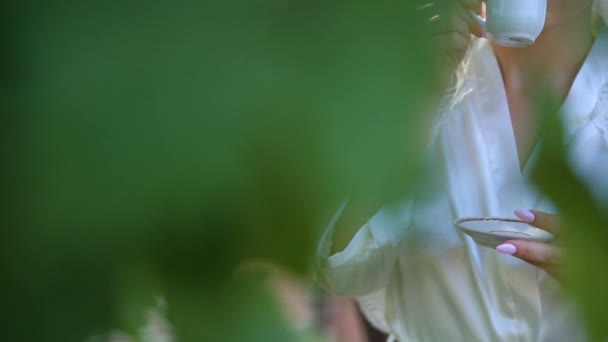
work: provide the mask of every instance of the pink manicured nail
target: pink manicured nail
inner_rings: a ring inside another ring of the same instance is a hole
[[[530,223],[535,221],[535,217],[534,213],[529,210],[519,209],[514,211],[515,215],[521,219],[522,221]]]
[[[517,250],[516,246],[512,244],[506,243],[504,244],[499,245],[496,247],[496,251],[506,254],[511,255],[515,254]]]

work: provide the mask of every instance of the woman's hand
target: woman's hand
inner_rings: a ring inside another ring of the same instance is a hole
[[[471,39],[471,35],[481,36],[481,29],[477,23],[472,19],[468,11],[479,12],[482,4],[480,0],[428,0],[428,3],[417,7],[418,11],[426,18],[428,25],[426,29],[427,33],[430,34],[433,47],[437,50],[438,64],[443,70],[441,71],[443,79],[448,79],[462,60],[469,45]]]
[[[562,248],[549,243],[519,240],[510,240],[496,247],[496,250],[502,253],[509,254],[521,259],[544,270],[555,277],[559,272],[562,255]],[[515,213],[521,220],[537,227],[555,234],[559,229],[559,217],[557,216],[534,210],[516,210]]]

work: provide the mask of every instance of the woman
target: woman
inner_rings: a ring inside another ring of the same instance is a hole
[[[452,223],[455,218],[471,216],[516,216],[545,230],[556,230],[558,217],[546,213],[554,211],[550,202],[535,191],[527,176],[535,161],[540,129],[533,96],[540,80],[550,85],[554,95],[562,101],[561,119],[565,127],[569,156],[575,170],[600,199],[608,193],[608,183],[604,174],[608,166],[608,30],[602,26],[595,34],[592,23],[592,0],[549,0],[544,30],[534,45],[524,48],[508,48],[495,45],[490,40],[471,36],[485,36],[467,14],[467,9],[484,12],[480,0],[462,0],[461,9],[444,16],[436,4],[418,7],[430,20],[435,39],[444,48],[442,55],[453,65],[460,64],[455,85],[449,91],[434,129],[433,144],[439,170],[432,193],[424,198],[385,206],[369,219],[373,205],[354,196],[342,206],[324,235],[319,248],[322,281],[337,294],[357,297],[370,321],[399,341],[581,341],[584,336],[574,307],[567,300],[554,276],[558,274],[562,251],[555,245],[514,240],[492,249],[482,247],[456,230]]]

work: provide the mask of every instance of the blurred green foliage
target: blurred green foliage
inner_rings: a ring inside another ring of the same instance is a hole
[[[116,327],[133,333],[141,325],[145,310],[159,294],[167,298],[167,312],[179,341],[292,340],[269,298],[257,281],[233,280],[232,273],[240,263],[251,258],[265,258],[302,274],[307,271],[315,236],[328,211],[347,191],[356,190],[371,196],[406,188],[415,169],[420,143],[425,139],[419,124],[431,120],[433,79],[426,47],[416,31],[418,20],[408,2],[240,1],[204,2],[124,1],[27,1],[3,3],[2,62],[2,200],[0,248],[1,294],[0,341],[78,341]]]
[[[2,3],[0,74],[1,142],[0,281],[0,341],[76,341],[117,328],[133,333],[141,326],[145,311],[160,294],[167,298],[167,314],[179,341],[294,341],[259,279],[233,278],[233,270],[249,258],[265,258],[302,274],[307,272],[315,237],[330,208],[348,191],[379,197],[401,192],[416,182],[426,129],[433,116],[437,95],[432,54],[424,39],[422,22],[409,1],[296,1],[276,0],[204,2],[122,1],[26,1]],[[608,278],[600,263],[605,259],[606,216],[598,210],[587,214],[593,203],[565,167],[559,148],[548,148],[538,173],[545,175],[563,169],[558,178],[538,177],[539,182],[577,226],[572,235],[572,288],[579,294],[595,331],[601,334],[608,301],[603,286]]]
[[[608,251],[605,247],[605,243],[608,239],[608,220],[607,203],[600,203],[594,198],[585,184],[578,178],[570,165],[563,134],[564,130],[557,114],[559,107],[558,102],[550,96],[539,96],[539,109],[543,114],[544,139],[540,155],[532,177],[539,189],[552,199],[561,214],[560,239],[568,255],[564,259],[563,272],[561,280],[574,296],[577,304],[581,309],[588,333],[588,341],[604,341],[608,335],[608,293],[605,289],[608,282],[608,269],[605,264],[608,259]]]

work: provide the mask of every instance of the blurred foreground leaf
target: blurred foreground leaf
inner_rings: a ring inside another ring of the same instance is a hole
[[[9,3],[5,44],[8,50],[2,63],[2,142],[2,202],[0,242],[3,305],[0,310],[0,341],[78,341],[114,327],[133,331],[156,296],[165,294],[179,340],[190,341],[211,337],[224,341],[275,340],[285,330],[265,299],[252,289],[231,283],[232,272],[240,263],[254,257],[265,258],[300,273],[306,272],[315,237],[327,210],[349,190],[372,196],[408,188],[417,167],[425,130],[419,127],[432,119],[434,79],[427,50],[418,33],[418,19],[405,2],[236,1],[208,2],[23,1]]]
[[[574,295],[582,310],[589,335],[587,340],[594,341],[604,340],[608,334],[606,319],[608,315],[608,293],[605,289],[608,278],[608,269],[605,264],[608,259],[608,251],[605,247],[605,241],[608,241],[608,214],[605,209],[605,204],[598,203],[584,183],[570,166],[569,157],[564,140],[564,130],[556,114],[558,111],[557,102],[550,98],[545,98],[542,104],[545,131],[543,145],[538,162],[538,166],[534,171],[533,177],[540,190],[550,197],[558,208],[563,220],[560,237],[563,239],[567,253],[565,260],[563,279],[566,286]]]

